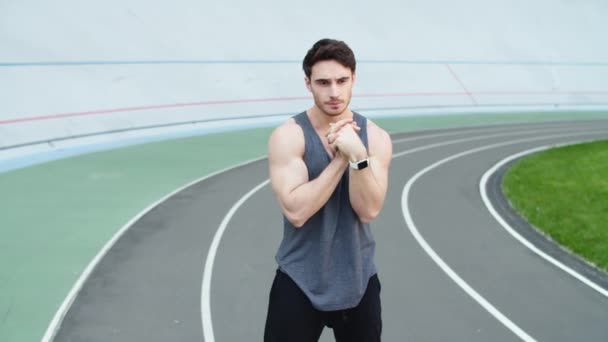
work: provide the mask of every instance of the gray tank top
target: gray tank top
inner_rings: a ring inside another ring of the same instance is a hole
[[[290,276],[311,301],[314,307],[323,311],[341,310],[357,306],[364,295],[369,278],[377,272],[373,259],[376,245],[368,225],[361,222],[351,206],[349,196],[349,170],[347,169],[327,203],[300,228],[296,228],[284,217],[284,235],[276,256],[276,260],[281,270]],[[305,140],[304,161],[308,169],[309,180],[315,179],[327,166],[331,160],[307,115],[305,111],[293,117],[303,131]],[[354,119],[361,129],[358,133],[367,149],[367,119],[354,112]]]

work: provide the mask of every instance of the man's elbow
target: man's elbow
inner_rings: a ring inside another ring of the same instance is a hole
[[[379,214],[380,212],[380,208],[366,208],[365,210],[361,210],[358,214],[359,218],[362,223],[369,223],[375,219]]]
[[[287,211],[286,210],[285,215],[288,221],[296,228],[300,228],[305,224],[308,219],[308,218],[304,216],[302,212],[295,212]]]
[[[305,220],[289,219],[288,219],[293,226],[298,229],[303,227],[302,226],[305,224],[306,221]]]

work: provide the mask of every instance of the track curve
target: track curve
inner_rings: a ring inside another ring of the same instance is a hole
[[[534,341],[604,341],[608,335],[605,319],[608,315],[608,300],[572,277],[532,253],[507,233],[489,213],[482,201],[478,189],[482,174],[504,156],[537,146],[608,137],[608,120],[479,127],[420,132],[394,135],[394,158],[385,208],[372,225],[378,246],[376,260],[382,285],[384,336],[385,341],[518,341],[520,337],[489,313],[451,280],[432,260],[409,231],[402,214],[407,210],[422,236],[447,265],[499,311],[524,331]],[[132,226],[110,250],[88,279],[67,314],[54,341],[191,341],[204,339],[201,322],[208,318],[212,325],[211,335],[206,330],[206,342],[262,340],[268,293],[275,268],[274,255],[282,234],[281,215],[268,185],[260,187],[232,214],[218,242],[208,296],[210,315],[201,315],[201,280],[213,238],[229,210],[249,191],[267,179],[267,162],[261,160],[210,178],[180,192],[148,213]],[[410,186],[407,207],[401,201],[404,187],[418,172],[437,163]]]

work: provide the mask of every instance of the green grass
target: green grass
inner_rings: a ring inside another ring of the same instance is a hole
[[[522,159],[506,172],[503,184],[503,191],[514,207],[534,226],[547,234],[558,243],[603,269],[608,271],[608,140],[553,149]]]

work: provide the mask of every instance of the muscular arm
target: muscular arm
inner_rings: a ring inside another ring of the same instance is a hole
[[[303,159],[304,151],[304,138],[301,128],[293,121],[289,121],[275,130],[270,137],[268,147],[269,169],[271,184],[280,206],[287,219],[296,227],[300,227],[325,204],[335,189],[346,168],[347,162],[344,158],[335,157],[321,174],[313,180],[308,180],[308,171]]]
[[[392,143],[388,134],[383,130],[372,122],[368,120],[368,152],[350,127],[346,126],[339,132],[339,136],[334,144],[347,154],[348,158],[353,161],[360,160],[368,157],[370,166],[362,170],[356,170],[350,169],[349,193],[351,205],[359,217],[364,222],[368,222],[376,218],[383,206],[388,186],[388,172],[392,156]]]
[[[349,189],[351,205],[360,218],[364,222],[368,222],[376,218],[383,206],[388,186],[388,172],[392,156],[392,143],[388,134],[383,130],[371,122],[368,125],[368,133],[369,167],[362,170],[356,170],[350,169],[350,175]]]

